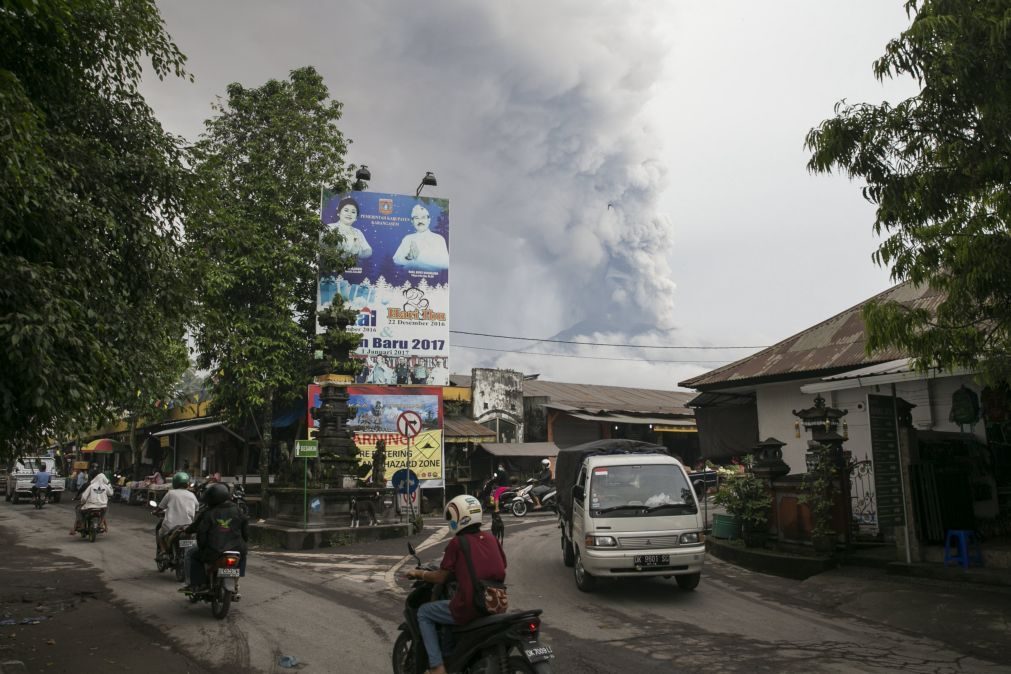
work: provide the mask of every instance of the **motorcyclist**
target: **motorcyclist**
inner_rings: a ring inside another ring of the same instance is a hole
[[[165,516],[159,522],[156,528],[156,538],[158,543],[159,557],[168,554],[175,539],[178,535],[175,528],[188,526],[193,522],[198,504],[196,496],[188,489],[190,480],[188,473],[180,471],[175,474],[172,479],[172,489],[166,493],[158,505],[155,512],[163,512]]]
[[[40,461],[38,464],[38,470],[33,476],[31,481],[32,485],[32,491],[33,499],[36,497],[39,490],[45,490],[47,498],[51,492],[51,476],[45,463]]]
[[[478,494],[478,498],[481,503],[491,508],[494,513],[498,513],[502,494],[506,492],[510,489],[508,476],[500,466],[499,470],[493,473],[489,479],[483,484],[481,489]],[[504,483],[502,481],[502,475],[506,475]]]
[[[194,520],[186,529],[186,533],[197,533],[197,545],[188,548],[186,556],[187,584],[179,591],[199,593],[209,588],[204,565],[216,561],[225,551],[234,550],[241,552],[240,575],[244,575],[248,536],[248,523],[236,504],[230,498],[230,492],[227,485],[216,482],[207,486],[203,496],[204,507],[197,514]]]
[[[539,509],[543,506],[541,500],[545,494],[550,492],[553,479],[550,459],[546,458],[542,460],[542,469],[536,479],[537,484],[530,492],[531,496],[534,501],[534,509]]]
[[[105,515],[108,505],[108,501],[113,491],[112,486],[105,474],[93,467],[89,473],[89,482],[79,494],[77,498],[80,502],[76,509],[76,517],[75,526],[70,533],[72,535],[82,528],[84,523],[83,515],[85,511],[94,510],[102,510],[101,531],[107,531],[107,523]]]
[[[440,585],[455,576],[458,588],[452,599],[428,602],[421,606],[418,612],[419,626],[429,661],[429,674],[445,674],[437,624],[463,625],[479,618],[474,602],[474,581],[470,576],[467,562],[460,544],[460,536],[467,536],[470,558],[477,580],[504,581],[506,572],[506,558],[502,547],[492,535],[480,531],[482,520],[481,502],[473,496],[461,495],[452,499],[446,506],[445,516],[451,530],[455,535],[446,548],[439,570],[435,571],[412,569],[407,574],[407,578],[414,578]]]

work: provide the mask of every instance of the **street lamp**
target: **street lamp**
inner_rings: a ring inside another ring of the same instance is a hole
[[[437,186],[437,181],[435,176],[433,172],[428,171],[422,179],[416,191],[416,198],[418,198],[424,186]]]
[[[362,165],[356,172],[355,176],[356,180],[352,187],[352,191],[364,191],[367,187],[367,181],[371,180],[371,174],[367,166],[368,165]]]

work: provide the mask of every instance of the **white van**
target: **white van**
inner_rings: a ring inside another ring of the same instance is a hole
[[[704,524],[695,494],[683,465],[660,447],[631,441],[599,441],[559,451],[558,464],[562,470],[576,473],[571,488],[556,467],[559,485],[559,513],[564,564],[574,567],[575,582],[580,590],[592,592],[598,578],[614,578],[651,576],[674,577],[682,590],[693,590],[699,583],[705,555]]]

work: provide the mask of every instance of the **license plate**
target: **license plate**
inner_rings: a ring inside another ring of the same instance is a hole
[[[196,541],[192,539],[179,539],[178,542],[179,547],[183,548],[187,548],[196,545]]]
[[[548,646],[544,646],[537,643],[524,646],[524,653],[529,663],[535,663],[547,660],[551,658],[553,654],[552,649]]]
[[[240,570],[236,568],[223,568],[218,570],[218,577],[233,577],[237,578],[240,574]]]
[[[668,566],[670,563],[669,555],[663,554],[665,555],[640,555],[634,556],[634,566],[639,567]]]

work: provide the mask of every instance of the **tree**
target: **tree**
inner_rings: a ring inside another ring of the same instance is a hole
[[[291,71],[289,80],[270,80],[261,87],[249,89],[235,82],[227,87],[227,99],[216,106],[217,115],[206,122],[206,131],[195,147],[195,187],[187,225],[188,246],[198,280],[199,310],[195,334],[199,366],[215,370],[214,407],[235,422],[253,421],[261,436],[261,478],[266,486],[266,456],[270,446],[274,405],[303,396],[317,342],[315,304],[322,224],[318,213],[322,188],[347,189],[348,171],[343,162],[347,144],[336,124],[341,116],[341,103],[331,100],[321,76],[310,66]]]
[[[144,61],[158,77],[184,76],[184,57],[169,39],[153,0],[35,0],[31,2],[4,2],[0,17],[0,259],[0,454],[22,451],[107,421],[143,380],[158,383],[171,378],[159,369],[172,361],[162,351],[182,342],[186,301],[179,274],[178,218],[182,210],[186,176],[180,140],[165,133],[138,91]]]
[[[908,75],[916,78],[922,90],[915,96],[895,105],[837,104],[835,116],[809,132],[805,143],[813,153],[808,165],[812,172],[829,172],[835,167],[867,182],[862,193],[876,208],[875,233],[887,235],[873,257],[878,265],[891,265],[893,279],[924,284],[941,291],[944,298],[936,310],[911,309],[896,303],[872,303],[863,312],[868,332],[868,352],[894,345],[912,356],[917,369],[965,367],[979,371],[986,380],[999,381],[1011,375],[1011,238],[1008,227],[1011,210],[1011,43],[1011,3],[1006,0],[908,0],[905,8],[912,21],[908,29],[888,44],[884,55],[873,66],[877,80]]]

